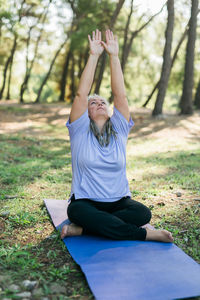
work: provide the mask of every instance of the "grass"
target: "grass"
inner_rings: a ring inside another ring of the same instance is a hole
[[[6,297],[12,299],[16,299],[15,293],[8,289],[10,283],[20,284],[24,279],[37,280],[41,295],[34,297],[38,300],[47,295],[50,299],[94,299],[80,269],[73,261],[52,225],[43,202],[44,198],[66,199],[70,193],[71,179],[71,166],[69,138],[64,123],[67,117],[60,113],[63,109],[63,105],[53,106],[42,106],[43,110],[41,113],[41,106],[7,106],[0,106],[0,114],[3,118],[3,130],[0,136],[0,214],[4,213],[0,218],[0,274],[5,274],[0,280],[0,298]],[[152,120],[149,114],[144,115],[144,122],[140,124],[140,117],[136,113],[135,118],[136,128],[130,135],[127,150],[127,174],[133,198],[142,202],[151,208],[153,216],[152,223],[157,229],[161,227],[172,231],[175,238],[175,243],[198,262],[200,262],[200,201],[194,199],[200,199],[200,155],[198,134],[194,131],[190,138],[181,131],[189,132],[190,119],[184,120],[177,116],[165,121]],[[65,293],[58,295],[52,294],[51,285],[56,282],[66,288]],[[172,134],[170,122],[173,122],[177,132]],[[157,135],[165,129],[165,135]],[[169,136],[165,137],[167,131]]]

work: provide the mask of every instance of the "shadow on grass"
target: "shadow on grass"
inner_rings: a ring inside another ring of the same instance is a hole
[[[39,134],[38,128],[40,125],[53,126],[60,124],[64,127],[67,120],[68,120],[70,109],[67,104],[63,103],[53,104],[24,104],[2,105],[0,102],[0,116],[2,123],[11,124],[10,128],[11,128],[12,133],[17,134],[22,133],[28,129],[30,134],[35,131]],[[15,123],[15,126],[11,125]],[[27,122],[28,124],[24,124]],[[30,124],[35,123],[32,125]],[[67,129],[66,134],[67,136]]]
[[[146,138],[154,134],[162,133],[163,130],[168,129],[173,133],[173,130],[178,130],[173,134],[179,136],[179,131],[184,130],[186,134],[188,139],[195,139],[196,141],[200,141],[200,129],[199,114],[197,111],[193,116],[187,115],[183,115],[185,116],[180,115],[170,114],[167,115],[163,118],[158,118],[152,117],[149,111],[143,112],[142,113],[137,111],[136,114],[132,113],[132,116],[136,126],[133,127],[129,136],[129,139],[142,138],[142,137]],[[162,134],[165,136],[165,133]]]
[[[0,111],[3,122],[8,123],[22,122],[31,121],[35,122],[39,124],[40,122],[44,123],[50,127],[56,124],[60,124],[64,127],[66,122],[68,118],[71,107],[67,104],[63,103],[49,104],[5,104],[0,103]],[[192,116],[187,115],[183,116],[172,114],[167,114],[164,118],[160,119],[152,117],[150,110],[141,109],[141,111],[137,110],[131,112],[135,125],[130,134],[129,139],[135,138],[146,137],[150,136],[153,133],[157,133],[161,132],[165,129],[173,130],[177,128],[178,131],[181,128],[187,131],[190,139],[200,140],[200,130],[192,125],[196,122],[198,122],[199,117],[198,112],[197,112]],[[31,134],[43,134],[40,129],[35,126],[30,125],[26,130]],[[25,128],[17,128],[12,130],[13,133],[23,133]],[[9,115],[4,118],[4,112]],[[184,123],[186,121],[188,126]],[[195,125],[198,127],[198,123]],[[12,119],[12,115],[14,116]],[[67,136],[67,130],[66,133]]]
[[[16,191],[19,186],[22,187],[35,182],[40,179],[55,183],[60,182],[71,181],[71,167],[70,148],[69,141],[56,138],[50,138],[44,139],[29,137],[25,137],[18,135],[14,135],[10,136],[6,135],[0,135],[0,175],[1,197],[8,192],[11,194]]]
[[[153,181],[157,179],[159,181],[164,181],[168,184],[175,184],[180,187],[184,189],[188,189],[198,193],[200,193],[200,150],[192,150],[184,151],[177,151],[162,153],[158,153],[144,157],[138,156],[129,157],[129,161],[131,162],[131,167],[136,168],[136,170],[142,166],[143,168],[148,170],[146,174],[143,175],[143,181]],[[163,174],[160,174],[159,170],[164,168]],[[156,166],[157,168],[153,171]]]

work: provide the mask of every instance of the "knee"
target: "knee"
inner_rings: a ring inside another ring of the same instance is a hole
[[[70,203],[67,210],[67,214],[70,221],[76,223],[76,221],[79,217],[79,214],[81,210],[80,206],[78,202],[74,201],[75,202]]]
[[[144,217],[145,220],[144,221],[145,224],[150,222],[152,215],[151,211],[148,207],[144,206],[144,215],[143,213]]]
[[[84,205],[85,206],[83,202],[81,201],[79,201],[75,200],[75,201],[70,203],[67,210],[67,214],[70,221],[74,223],[78,224],[80,218],[83,213],[84,209]]]

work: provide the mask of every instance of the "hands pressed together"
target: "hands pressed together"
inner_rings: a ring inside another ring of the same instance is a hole
[[[90,47],[90,52],[93,56],[94,55],[100,56],[104,50],[105,49],[108,54],[114,56],[118,56],[119,50],[118,41],[116,36],[114,36],[112,31],[108,29],[107,31],[106,29],[106,44],[101,38],[101,33],[97,28],[95,33],[93,30],[92,37],[89,35],[88,36]]]

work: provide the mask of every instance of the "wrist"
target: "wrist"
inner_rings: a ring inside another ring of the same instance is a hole
[[[90,53],[90,57],[98,59],[100,55],[101,54],[94,54]]]
[[[118,53],[117,55],[112,55],[114,54],[110,55],[109,54],[110,61],[118,61],[119,59]]]
[[[112,58],[119,58],[118,54],[109,54],[109,57]]]

